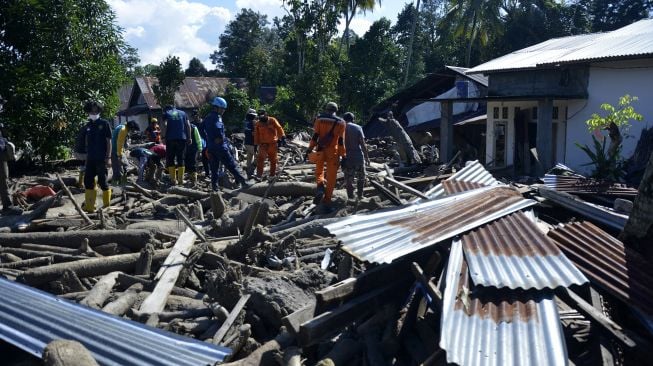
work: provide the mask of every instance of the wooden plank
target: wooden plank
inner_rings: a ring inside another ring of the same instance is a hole
[[[603,334],[599,334],[596,338],[596,345],[600,354],[602,366],[614,366],[615,362],[614,358],[610,349],[610,342]],[[603,313],[602,301],[601,296],[595,289],[590,286],[589,289],[590,293],[590,297],[592,306],[602,313]]]
[[[404,191],[413,195],[417,197],[425,199],[429,199],[430,198],[421,192],[401,182],[399,182],[394,179],[390,177],[385,177],[384,180],[386,181],[397,188],[404,190]]]
[[[173,288],[196,239],[195,233],[188,227],[179,237],[160,269],[155,278],[157,284],[151,294],[144,300],[139,309],[141,313],[158,313],[163,311],[168,297]]]
[[[251,296],[250,294],[246,294],[242,296],[234,307],[225,321],[218,330],[214,336],[212,340],[212,344],[220,344],[230,328],[246,304]]]
[[[417,263],[413,262],[411,268],[412,272],[419,283],[424,287],[431,298],[440,306],[442,301],[442,295],[435,285],[426,277],[421,267]]]
[[[301,324],[310,320],[315,317],[316,303],[306,305],[306,306],[282,318],[282,323],[291,334],[296,335],[299,333]]]
[[[392,299],[392,295],[400,289],[405,287],[404,281],[397,281],[388,285],[367,293],[355,298],[331,311],[327,311],[304,323],[300,327],[298,341],[301,346],[309,346],[335,333],[353,322],[370,311],[374,311],[380,306],[386,303]]]
[[[375,189],[390,200],[392,202],[397,205],[400,205],[405,204],[404,203],[401,198],[397,196],[392,192],[379,183],[373,180],[370,180],[370,182]]]

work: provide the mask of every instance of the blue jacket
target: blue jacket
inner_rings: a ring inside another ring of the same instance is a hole
[[[186,135],[187,131],[186,129],[188,122],[187,118],[186,113],[180,110],[174,108],[164,113],[163,119],[166,121],[166,133],[165,140],[186,140],[190,137]]]
[[[202,123],[204,126],[204,130],[206,134],[206,141],[208,149],[228,149],[228,144],[227,139],[225,133],[225,127],[223,123],[220,115],[216,112],[212,111],[205,117]]]
[[[252,121],[246,119],[245,121],[244,119],[244,133],[245,137],[244,144],[247,145],[254,145],[254,127],[255,123],[252,119]]]

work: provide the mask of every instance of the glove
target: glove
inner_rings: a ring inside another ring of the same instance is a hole
[[[281,137],[278,142],[278,147],[285,146],[283,147],[287,147],[287,144],[285,135]]]

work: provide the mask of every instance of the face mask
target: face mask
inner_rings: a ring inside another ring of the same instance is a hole
[[[259,116],[259,120],[263,122],[267,122],[268,118],[267,116]]]
[[[89,114],[89,118],[93,121],[97,120],[98,119],[100,115],[98,114]]]

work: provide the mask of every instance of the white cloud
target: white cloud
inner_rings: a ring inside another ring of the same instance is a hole
[[[373,22],[367,19],[361,18],[353,18],[350,24],[350,29],[354,31],[359,37],[363,37],[363,36],[371,26]],[[338,29],[340,33],[344,32],[345,25],[344,21],[339,24]]]
[[[231,18],[231,12],[223,7],[212,7],[198,2],[182,0],[108,0],[109,4],[116,13],[118,24],[125,29],[124,35],[127,42],[138,49],[142,64],[157,64],[170,54],[179,57],[183,67],[187,66],[191,58],[196,57],[203,61],[208,68],[212,66],[209,60],[209,55],[218,48],[219,42],[218,38]]]
[[[238,12],[244,8],[248,8],[260,13],[267,15],[269,21],[271,22],[274,17],[281,17],[287,13],[282,9],[283,4],[283,0],[236,0],[235,3]]]

